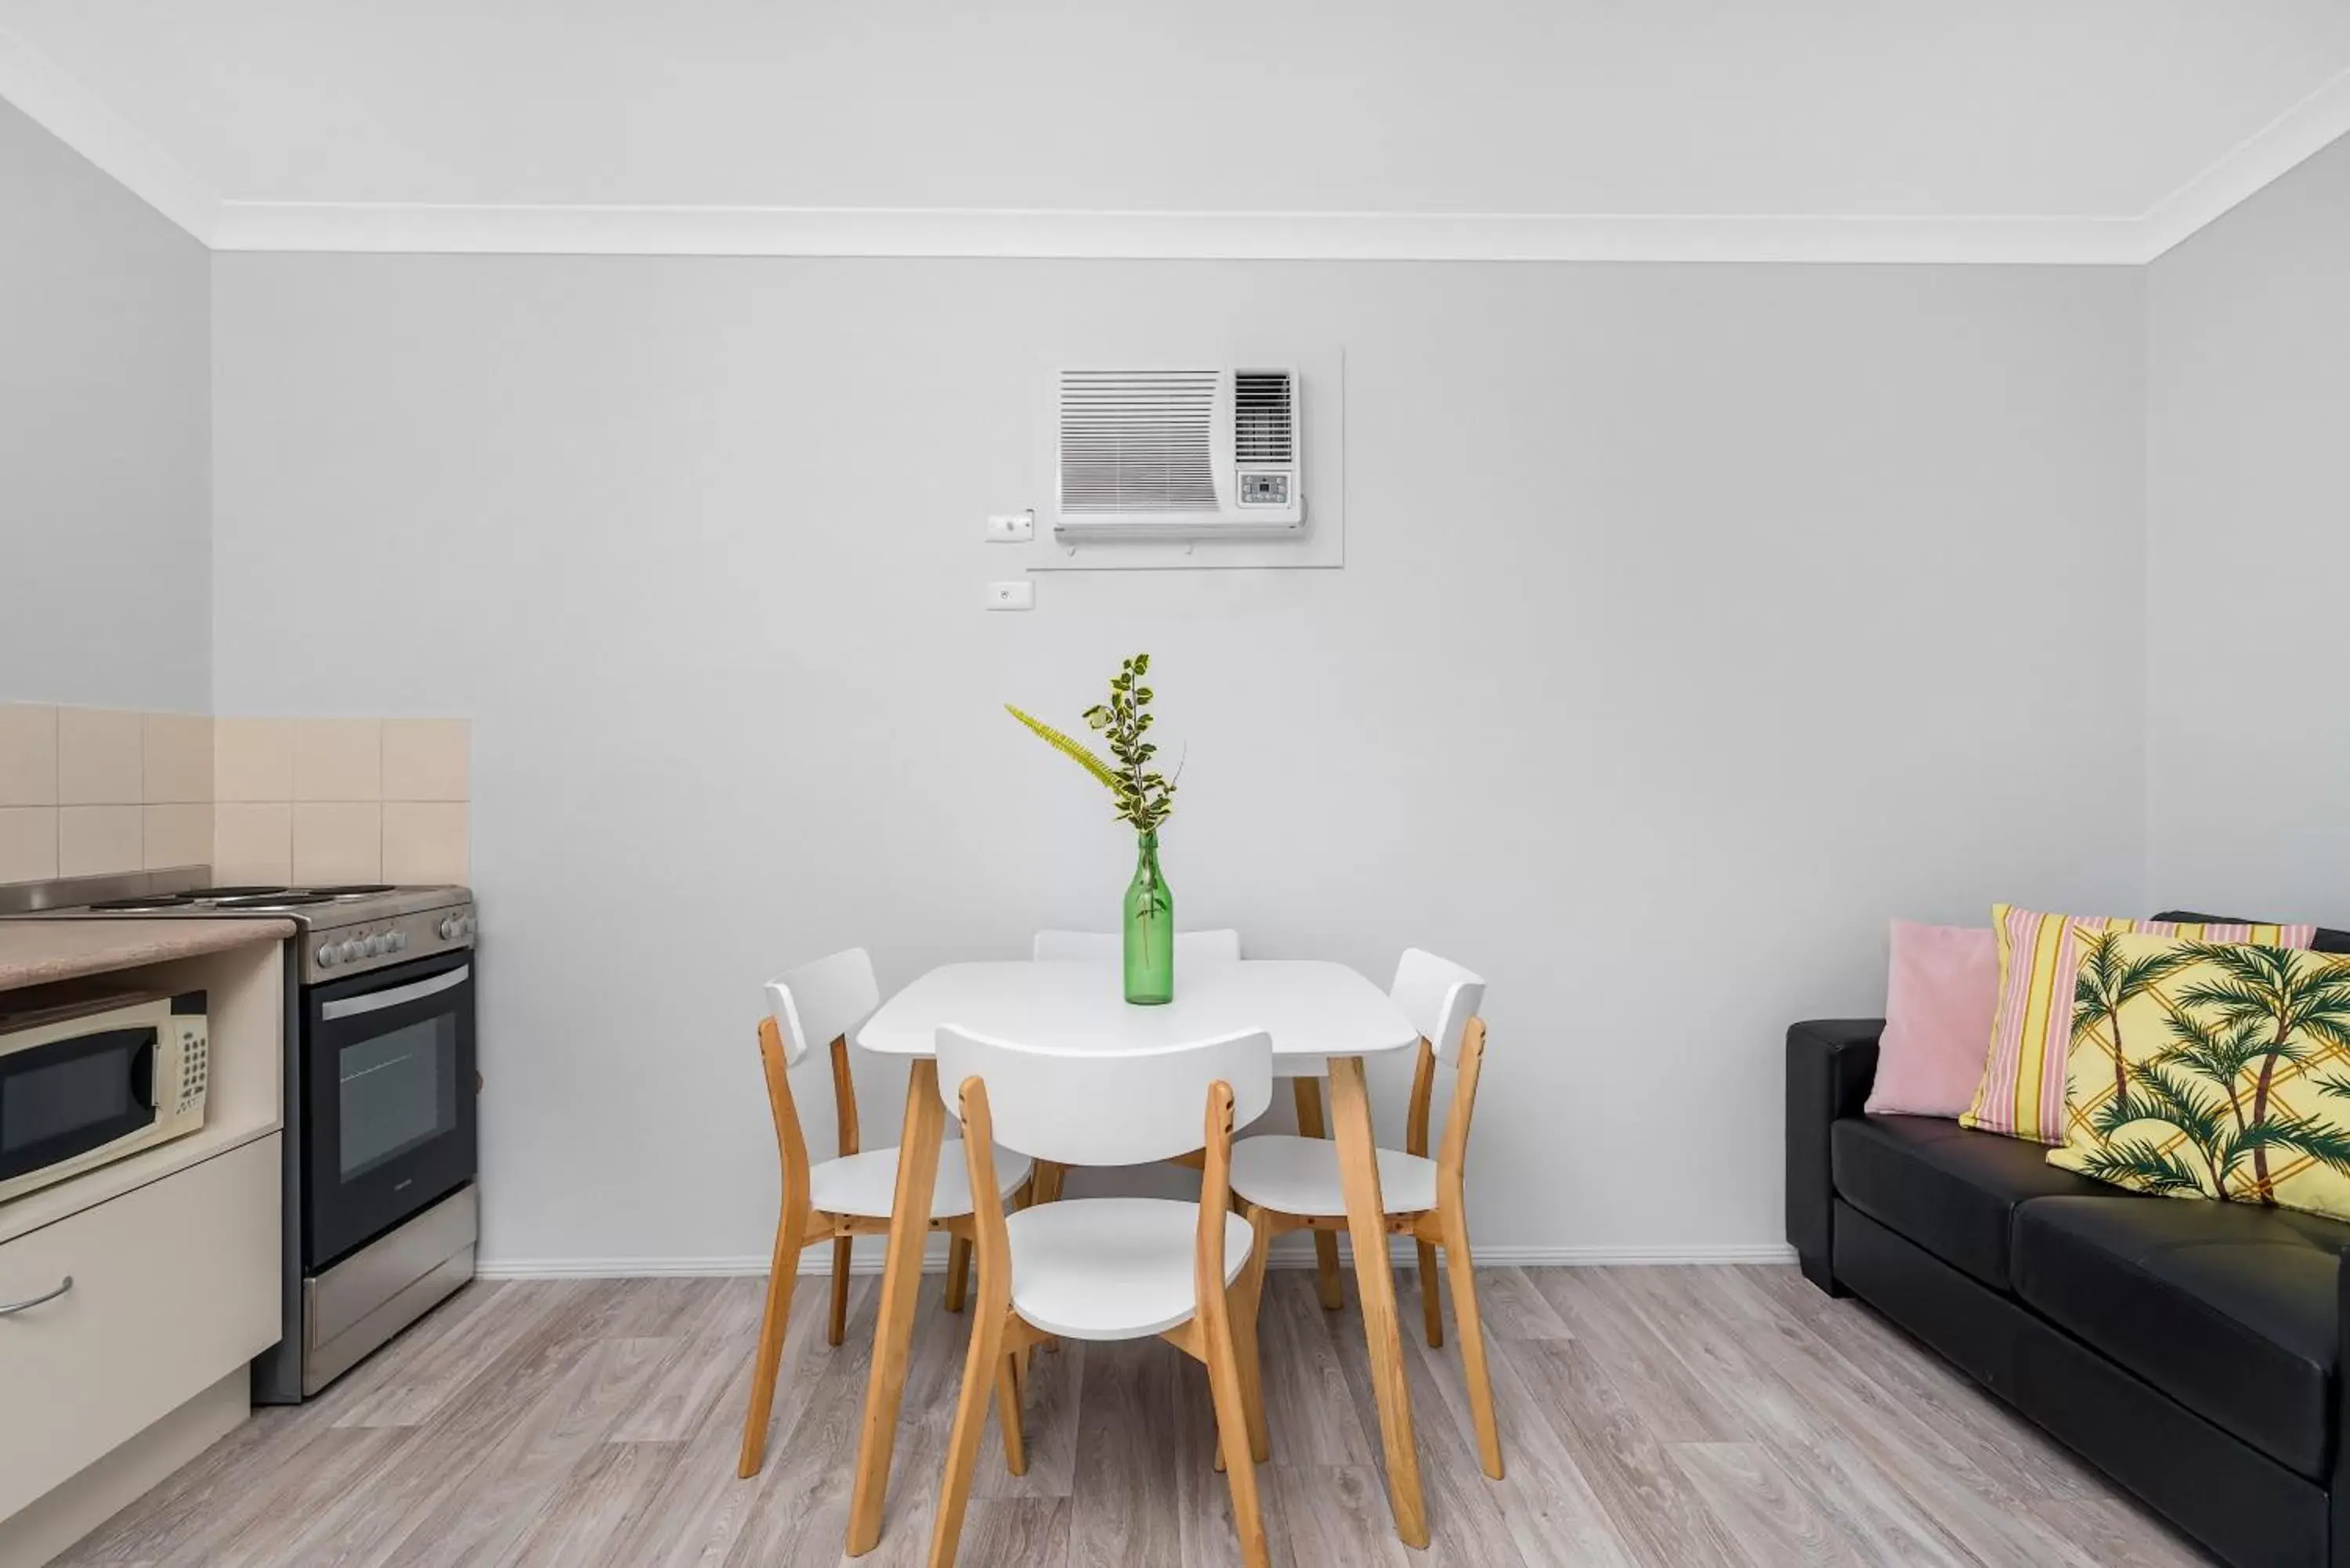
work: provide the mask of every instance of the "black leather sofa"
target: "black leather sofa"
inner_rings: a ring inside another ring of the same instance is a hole
[[[1932,1118],[1866,1115],[1882,1020],[1797,1023],[1787,1035],[1786,1228],[1806,1278],[1829,1293],[1856,1295],[1960,1367],[2236,1568],[2350,1568],[2350,1404],[2342,1397],[2350,1225],[2293,1211],[2135,1195],[2047,1165],[2043,1147]],[[2350,952],[2350,933],[2322,931],[2318,948]]]

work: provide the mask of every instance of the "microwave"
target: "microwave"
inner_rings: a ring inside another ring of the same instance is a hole
[[[0,1018],[0,1203],[203,1128],[209,1081],[206,996],[202,991],[173,995],[88,997]]]

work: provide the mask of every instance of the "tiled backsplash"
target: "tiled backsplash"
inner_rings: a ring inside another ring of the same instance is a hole
[[[469,723],[454,719],[237,719],[34,704],[0,704],[0,882],[211,863],[220,881],[328,881],[461,882],[467,880]]]
[[[211,857],[213,832],[213,721],[200,715],[27,704],[0,704],[0,881],[29,880],[203,863]]]
[[[227,881],[461,883],[467,879],[468,722],[452,719],[221,719],[215,720],[216,793],[213,865],[216,877]]]

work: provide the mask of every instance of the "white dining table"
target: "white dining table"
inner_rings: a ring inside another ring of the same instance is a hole
[[[1117,963],[1021,961],[961,962],[932,970],[883,1003],[857,1032],[856,1044],[871,1052],[910,1058],[903,1134],[847,1532],[847,1553],[860,1556],[879,1544],[945,1113],[937,1078],[934,1038],[942,1024],[1070,1054],[1120,1052],[1262,1029],[1270,1036],[1275,1075],[1303,1078],[1328,1073],[1332,1134],[1336,1141],[1393,1514],[1402,1542],[1424,1548],[1428,1534],[1363,1064],[1365,1056],[1415,1048],[1419,1033],[1382,989],[1344,964],[1308,961],[1249,961],[1195,964],[1179,972],[1172,1002],[1153,1007],[1127,1004]]]

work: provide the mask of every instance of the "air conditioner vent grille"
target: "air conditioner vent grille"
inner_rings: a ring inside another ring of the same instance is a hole
[[[1235,457],[1239,464],[1292,462],[1295,450],[1295,418],[1291,375],[1284,371],[1237,371],[1234,378],[1234,421]]]
[[[1064,514],[1107,515],[1215,511],[1218,504],[1212,457],[1212,421],[1219,371],[1081,371],[1062,372],[1060,419],[1060,503]]]

